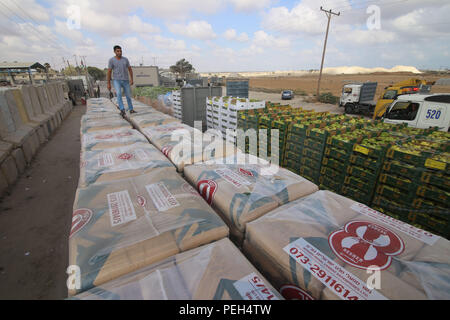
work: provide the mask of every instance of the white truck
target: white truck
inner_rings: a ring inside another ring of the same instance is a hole
[[[411,127],[421,128],[424,129],[432,127],[439,127],[440,131],[448,132],[450,125],[450,93],[445,93],[443,94],[434,94],[430,95],[416,94],[399,96],[397,100],[392,103],[388,108],[384,116],[384,122],[389,123],[406,123]]]
[[[343,88],[342,93],[340,100],[340,107],[345,107],[345,114],[360,114],[358,113],[372,114],[375,108],[376,103],[374,100],[377,88],[377,82],[366,82],[364,83],[353,83],[345,84]]]

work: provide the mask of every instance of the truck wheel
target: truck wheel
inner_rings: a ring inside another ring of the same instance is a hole
[[[349,103],[350,104],[346,104],[345,107],[345,113],[348,114],[353,114],[355,112],[354,107],[354,105]]]

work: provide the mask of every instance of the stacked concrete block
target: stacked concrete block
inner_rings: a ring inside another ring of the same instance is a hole
[[[38,150],[40,145],[46,142],[52,133],[58,128],[62,121],[70,112],[72,108],[72,103],[64,98],[64,88],[62,83],[51,83],[51,84],[36,86],[32,85],[26,85],[16,88],[0,88],[0,195],[17,180],[18,176],[25,171],[27,164],[29,164]]]
[[[0,138],[4,141],[13,144],[14,148],[21,148],[25,156],[27,162],[30,162],[39,147],[39,139],[37,135],[36,130],[31,127],[24,125],[20,121],[14,122],[19,119],[10,111],[14,109],[8,105],[8,99],[7,98],[9,89],[2,89],[0,92]]]

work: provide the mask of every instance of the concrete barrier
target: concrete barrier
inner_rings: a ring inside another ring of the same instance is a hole
[[[45,134],[44,130],[40,123],[31,121],[30,120],[27,115],[21,93],[20,89],[14,88],[6,92],[7,101],[17,127],[29,127],[36,131],[40,144],[44,143],[47,137]]]
[[[7,98],[5,94],[9,89],[2,88],[0,91],[0,109],[1,113],[0,132],[0,136],[1,140],[13,144],[14,148],[22,148],[26,161],[29,163],[36,152],[39,146],[39,141],[36,132],[32,128],[23,126],[21,127],[16,126],[13,116],[9,107]]]
[[[52,125],[52,117],[49,115],[42,113],[43,114],[38,114],[34,112],[33,105],[31,100],[30,95],[31,86],[25,85],[20,88],[24,104],[25,110],[30,121],[38,122],[43,126],[44,132],[47,138],[48,138],[54,129]]]
[[[35,111],[40,109],[40,113],[43,113],[52,117],[52,124],[53,128],[52,131],[57,128],[58,128],[61,123],[61,119],[57,111],[53,110],[50,106],[50,104],[46,90],[44,86],[37,86],[31,88],[31,97],[35,106]]]

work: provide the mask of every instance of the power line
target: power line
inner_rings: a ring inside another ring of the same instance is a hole
[[[20,6],[19,5],[16,1],[11,0],[12,4],[13,2],[17,8],[21,11],[33,22],[38,26],[41,25],[32,17]],[[59,43],[59,40],[53,35],[52,34],[50,40],[57,41],[55,42]]]
[[[41,31],[36,28],[33,24],[28,22],[21,16],[19,14],[4,3],[0,1],[0,5],[4,7],[12,14],[16,17],[20,19],[29,29],[31,32],[31,30],[35,32],[35,35],[45,42],[51,46],[55,46],[59,47],[64,50],[66,49],[58,42],[43,35],[42,35]],[[12,21],[17,24],[20,29],[20,24],[16,21],[13,20],[8,17],[7,16],[8,20]]]

